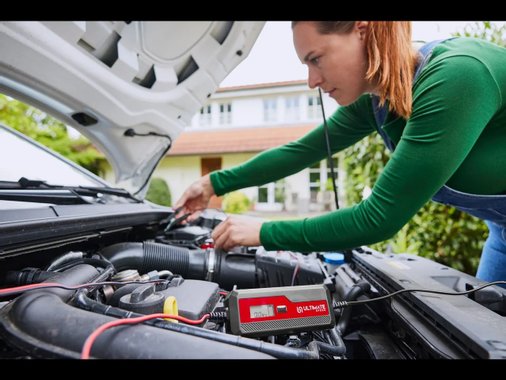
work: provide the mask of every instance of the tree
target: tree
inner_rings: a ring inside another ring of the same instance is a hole
[[[41,111],[19,101],[2,94],[0,94],[0,121],[10,127],[28,136],[49,148],[57,152],[98,175],[106,159],[100,152],[95,149],[88,139],[83,136],[76,139],[70,138],[66,126],[61,122]]]
[[[506,24],[501,26],[498,25],[489,21],[484,21],[482,22],[475,22],[471,24],[466,25],[463,32],[458,32],[453,35],[455,36],[472,37],[486,40],[496,44],[500,46],[506,47]]]

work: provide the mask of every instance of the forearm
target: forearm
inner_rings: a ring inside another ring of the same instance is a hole
[[[390,238],[402,225],[395,223],[382,223],[383,219],[382,215],[374,215],[373,209],[363,205],[357,205],[352,207],[335,211],[321,216],[290,221],[279,221],[265,222],[262,226],[260,233],[260,241],[267,250],[290,250],[302,252],[341,250],[374,243]]]
[[[300,142],[293,142],[281,147],[270,149],[259,154],[248,161],[231,169],[211,173],[211,180],[214,190],[218,196],[234,190],[252,186],[258,186],[275,181],[295,173],[324,158],[325,151],[317,150]]]
[[[269,183],[293,174],[324,159],[327,155],[323,125],[319,125],[298,140],[289,143],[280,147],[271,149],[261,153],[245,163],[230,169],[215,172],[210,176],[215,192],[219,195],[235,190],[252,186],[258,186]],[[369,112],[371,112],[370,101],[368,97],[362,97],[357,103],[347,107],[340,107],[328,120],[332,154],[352,145],[373,131],[365,116]]]

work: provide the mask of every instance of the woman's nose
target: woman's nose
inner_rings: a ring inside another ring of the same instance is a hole
[[[322,79],[320,74],[317,70],[310,68],[308,68],[308,86],[312,89],[313,89],[317,87],[321,85]]]

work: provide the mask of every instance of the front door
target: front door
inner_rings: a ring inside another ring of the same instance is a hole
[[[222,165],[222,157],[217,157],[213,158],[201,158],[201,175],[203,176],[211,172],[221,169]],[[222,197],[213,196],[210,201],[209,208],[216,208],[220,209],[222,205]]]

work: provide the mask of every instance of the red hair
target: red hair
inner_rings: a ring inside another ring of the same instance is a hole
[[[369,21],[366,33],[366,45],[368,60],[368,67],[365,79],[376,84],[379,94],[381,106],[385,104],[385,100],[389,99],[389,109],[405,119],[409,118],[412,112],[412,85],[415,66],[418,54],[412,45],[412,33],[411,22],[405,21]],[[355,25],[356,21],[314,21],[320,34],[346,34],[351,33]],[[298,22],[291,22],[293,27]]]

